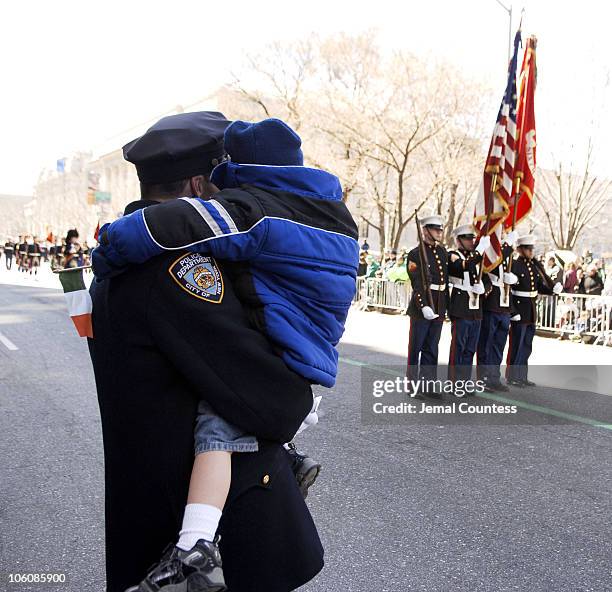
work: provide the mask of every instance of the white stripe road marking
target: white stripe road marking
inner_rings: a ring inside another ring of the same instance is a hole
[[[9,339],[3,334],[0,331],[0,342],[1,342],[11,351],[17,351],[19,348]]]

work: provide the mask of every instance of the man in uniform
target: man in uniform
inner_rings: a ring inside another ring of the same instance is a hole
[[[19,271],[26,272],[27,270],[28,257],[27,256],[28,248],[27,235],[22,235],[24,236],[20,236],[17,265]]]
[[[11,238],[8,238],[4,245],[5,265],[7,270],[11,270],[12,266],[13,257],[15,246],[15,244]]]
[[[448,312],[452,325],[452,334],[449,358],[449,378],[456,380],[466,380],[470,378],[474,355],[476,351],[482,319],[482,295],[486,291],[479,275],[479,265],[482,260],[482,254],[490,244],[490,238],[484,234],[475,249],[476,232],[472,224],[460,226],[453,230],[452,235],[458,248],[448,252],[448,267],[449,281],[452,287]]]
[[[410,321],[407,368],[407,378],[417,380],[421,377],[435,380],[438,357],[438,347],[448,302],[448,253],[441,243],[444,223],[440,215],[432,215],[421,219],[421,224],[426,258],[427,271],[421,269],[420,252],[418,245],[408,253],[408,272],[412,287],[412,294],[408,309]],[[430,280],[426,286],[423,281],[423,275]],[[432,303],[429,300],[427,287],[432,294]]]
[[[313,399],[309,382],[290,370],[265,337],[250,325],[248,317],[234,291],[231,279],[236,269],[228,263],[182,249],[164,253],[112,279],[95,280],[92,287],[94,337],[89,343],[96,378],[104,438],[106,489],[106,540],[108,592],[123,592],[127,586],[141,581],[152,564],[157,564],[147,577],[147,589],[184,589],[186,577],[190,592],[210,589],[193,581],[221,563],[216,555],[205,555],[201,550],[176,553],[173,543],[159,563],[163,548],[176,540],[183,516],[194,455],[193,433],[199,399],[203,399],[228,421],[259,438],[259,452],[232,455],[232,483],[219,528],[225,578],[230,592],[288,592],[305,584],[323,567],[323,549],[293,473],[290,455],[280,443],[290,440],[311,408]],[[209,196],[217,189],[208,182],[211,169],[223,158],[223,131],[229,123],[220,113],[200,112],[166,117],[147,131],[137,153],[126,148],[124,153],[136,166],[141,183],[141,200],[127,205],[125,213],[186,195]],[[206,269],[206,282],[196,282],[197,269]]]
[[[526,235],[518,238],[517,243],[518,256],[513,263],[512,268],[518,279],[511,289],[512,299],[512,305],[516,313],[512,318],[507,358],[506,379],[509,384],[520,388],[536,385],[528,379],[528,361],[532,351],[532,346],[536,325],[536,302],[538,294],[558,294],[562,292],[562,286],[558,281],[551,289],[547,284],[542,276],[543,272],[534,260],[534,247],[537,239],[532,235]]]
[[[503,354],[510,328],[510,320],[513,315],[509,288],[519,280],[515,274],[504,269],[511,269],[511,263],[514,250],[513,246],[516,241],[516,232],[512,231],[507,236],[502,248],[502,261],[487,274],[488,283],[483,302],[483,316],[478,344],[477,357],[477,370],[479,378],[486,381],[485,391],[490,392],[508,392],[509,388],[501,382],[501,376],[500,367],[503,360]]]

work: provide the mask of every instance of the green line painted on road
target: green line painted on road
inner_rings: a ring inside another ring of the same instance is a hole
[[[508,404],[512,404],[525,409],[555,417],[572,421],[612,431],[612,425],[604,422],[564,412],[543,406],[515,400],[504,396],[487,393],[480,393],[476,396],[494,401]],[[344,357],[339,357],[340,361],[348,365],[370,368],[377,371],[397,377],[398,373],[383,367]]]

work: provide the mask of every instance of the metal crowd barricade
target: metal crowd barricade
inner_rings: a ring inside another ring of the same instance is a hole
[[[361,277],[357,279],[357,288],[354,301],[356,305],[365,310],[370,309],[381,309],[392,310],[403,312],[407,310],[410,297],[410,286],[409,282],[393,282],[380,278],[369,278]]]
[[[538,301],[537,312],[537,327],[542,330],[556,333],[563,337],[584,336],[592,336],[594,344],[612,345],[612,296],[592,296],[580,294],[561,294],[556,296],[541,296]]]
[[[579,294],[562,294],[553,296],[540,296],[537,301],[536,316],[536,324],[538,329],[556,334],[563,337],[590,336],[594,344],[612,345],[612,296],[591,296]],[[410,282],[393,282],[380,278],[371,278],[359,277],[357,281],[357,289],[353,304],[364,310],[376,309],[403,312],[407,311],[411,293]]]

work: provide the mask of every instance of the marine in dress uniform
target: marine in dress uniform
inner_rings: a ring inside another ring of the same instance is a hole
[[[538,294],[552,295],[562,293],[562,286],[558,281],[551,290],[544,280],[533,259],[536,238],[532,235],[518,237],[517,244],[518,257],[514,260],[512,268],[518,279],[511,289],[512,305],[516,314],[512,317],[511,321],[507,359],[506,378],[508,383],[516,387],[534,386],[534,383],[528,380],[528,361],[532,351],[532,345],[536,327],[536,302]]]
[[[12,268],[12,264],[15,246],[15,243],[9,238],[5,243],[4,247],[5,263],[6,269],[9,270]]]
[[[483,300],[483,313],[477,352],[477,372],[480,379],[486,380],[485,390],[489,392],[508,392],[508,387],[501,382],[501,374],[500,367],[503,360],[503,354],[509,334],[511,317],[515,315],[511,305],[512,301],[509,290],[518,280],[517,276],[509,270],[516,240],[516,232],[509,233],[502,247],[502,261],[486,275],[488,279],[486,290]]]
[[[435,379],[438,360],[438,347],[449,298],[448,287],[448,253],[444,246],[440,243],[444,224],[442,217],[436,214],[421,219],[421,225],[427,258],[428,274],[430,279],[429,288],[432,294],[433,306],[430,306],[422,278],[421,265],[418,245],[408,253],[408,272],[412,287],[412,294],[408,309],[410,321],[407,368],[407,377],[416,381],[421,377]]]
[[[312,407],[312,391],[308,381],[289,369],[260,332],[251,326],[247,313],[233,290],[233,265],[183,249],[167,252],[116,277],[92,282],[94,338],[89,341],[98,392],[104,444],[105,472],[107,592],[121,592],[147,574],[147,569],[158,561],[166,544],[175,539],[181,525],[193,462],[193,434],[199,400],[203,399],[228,421],[259,438],[259,452],[232,455],[232,485],[219,528],[225,578],[230,592],[290,592],[314,577],[323,566],[323,550],[313,522],[301,494],[291,467],[291,457],[281,444],[292,437]],[[138,168],[153,170],[162,185],[187,179],[193,188],[197,176],[209,176],[214,161],[222,157],[222,133],[228,123],[221,114],[190,113],[179,116],[152,130],[148,149],[134,162]],[[179,566],[175,556],[165,564],[170,577],[179,577],[182,568],[193,571],[187,556]],[[128,204],[125,214],[156,203],[153,197]],[[208,589],[190,584],[190,592]]]
[[[448,313],[452,326],[449,360],[449,378],[456,380],[465,380],[470,379],[473,360],[477,348],[482,316],[482,295],[485,291],[485,287],[479,277],[479,269],[483,253],[490,243],[489,236],[483,236],[475,250],[476,231],[472,224],[460,226],[453,230],[452,235],[456,243],[457,248],[448,252],[448,271],[451,290]]]

